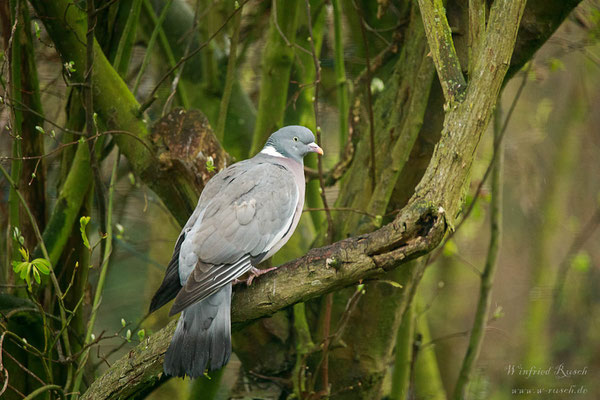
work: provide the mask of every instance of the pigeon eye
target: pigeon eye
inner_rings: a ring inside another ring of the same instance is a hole
[[[299,140],[298,137],[293,137],[293,141],[297,142]]]

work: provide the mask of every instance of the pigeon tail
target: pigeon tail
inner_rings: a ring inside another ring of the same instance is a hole
[[[231,334],[230,311],[232,284],[227,284],[218,291],[205,299],[184,309],[178,322],[173,338],[165,356],[164,365],[164,371],[167,375],[182,377],[187,375],[194,379],[204,374],[205,368],[211,371],[222,368],[229,360],[231,353]]]

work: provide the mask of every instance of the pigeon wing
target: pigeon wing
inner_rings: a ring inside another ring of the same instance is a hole
[[[187,234],[181,248],[180,262],[186,259],[195,261],[194,268],[185,284],[178,294],[170,314],[175,314],[192,304],[209,296],[221,287],[247,272],[252,267],[252,263],[259,262],[286,234],[292,226],[300,195],[293,174],[283,166],[268,162],[237,163],[238,168],[219,177],[222,182],[220,189],[207,204],[202,216]]]

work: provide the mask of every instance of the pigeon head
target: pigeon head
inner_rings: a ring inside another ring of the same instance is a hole
[[[302,164],[305,155],[312,152],[323,155],[323,151],[315,142],[315,138],[312,132],[308,128],[301,126],[294,125],[281,128],[270,136],[261,152],[263,154],[278,157],[284,157],[291,158]]]

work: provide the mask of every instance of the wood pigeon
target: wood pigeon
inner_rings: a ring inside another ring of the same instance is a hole
[[[256,275],[261,273],[254,266],[276,253],[291,237],[299,221],[304,204],[305,184],[303,161],[305,155],[312,152],[323,154],[310,130],[301,126],[287,126],[272,134],[261,151],[253,158],[236,163],[219,172],[206,184],[196,208],[179,235],[162,284],[151,301],[150,313],[175,298],[170,315],[182,312],[170,345],[165,355],[164,370],[167,375],[198,377],[207,369],[216,371],[227,363],[231,354],[231,334],[230,309],[233,281],[249,271]]]

